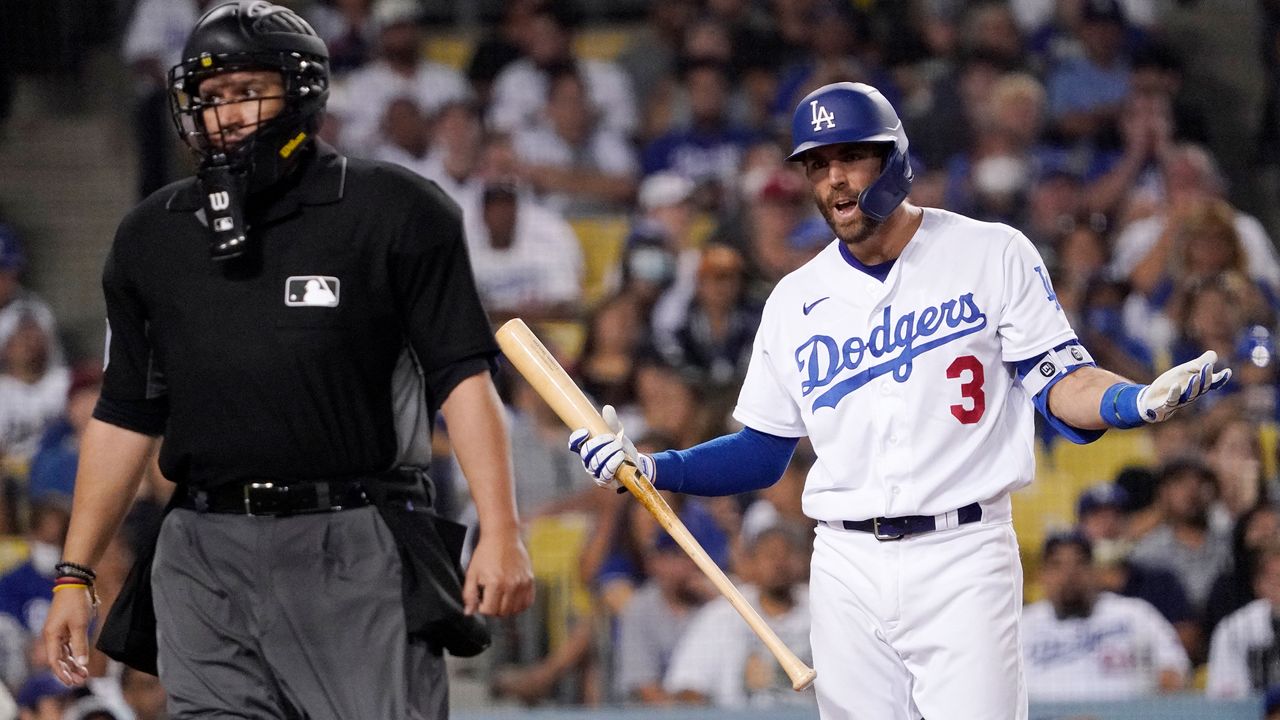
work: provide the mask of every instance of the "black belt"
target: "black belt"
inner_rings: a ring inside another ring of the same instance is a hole
[[[207,489],[179,488],[175,507],[187,509],[202,513],[239,514],[255,516],[285,516],[299,514],[330,512],[371,506],[379,495],[429,505],[430,497],[424,475],[395,471],[382,475],[338,480],[294,481],[263,480],[229,484]]]
[[[905,537],[938,530],[938,516],[928,516],[918,515],[889,518],[882,517],[856,521],[823,521],[829,525],[842,528],[846,530],[872,533],[879,540],[884,541],[899,540]],[[982,517],[982,509],[978,503],[973,503],[956,510],[956,525],[963,525],[979,521]]]

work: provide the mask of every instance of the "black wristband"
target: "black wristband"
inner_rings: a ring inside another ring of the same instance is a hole
[[[90,568],[86,566],[64,561],[55,565],[55,573],[61,576],[73,577],[85,580],[89,582],[96,580],[96,573]]]

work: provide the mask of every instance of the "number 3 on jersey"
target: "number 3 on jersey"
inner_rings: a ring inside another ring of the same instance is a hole
[[[983,367],[975,355],[958,356],[947,368],[947,378],[952,379],[964,378],[966,371],[970,374],[967,380],[963,380],[960,386],[960,394],[967,402],[950,405],[950,411],[961,424],[974,424],[981,418],[985,409],[985,396],[982,389],[985,379]]]

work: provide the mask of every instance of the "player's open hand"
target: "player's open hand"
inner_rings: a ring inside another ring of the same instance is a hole
[[[600,488],[617,488],[616,475],[623,463],[628,461],[639,469],[644,475],[652,480],[654,467],[651,456],[638,453],[633,443],[626,435],[613,405],[604,405],[601,415],[612,432],[594,436],[585,427],[572,431],[569,441],[569,450],[580,455],[585,469]]]
[[[1211,390],[1218,389],[1227,383],[1231,376],[1231,371],[1228,367],[1216,373],[1212,370],[1218,357],[1214,351],[1207,351],[1199,357],[1175,367],[1162,374],[1150,385],[1143,389],[1138,398],[1138,407],[1147,423],[1164,421],[1177,410],[1189,404]]]

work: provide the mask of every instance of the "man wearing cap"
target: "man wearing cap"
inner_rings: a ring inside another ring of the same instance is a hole
[[[1166,620],[1173,624],[1184,647],[1192,657],[1203,657],[1204,634],[1180,581],[1171,571],[1133,561],[1130,557],[1133,545],[1127,534],[1125,508],[1128,496],[1124,489],[1112,483],[1100,483],[1084,490],[1077,501],[1076,532],[1092,544],[1098,589],[1124,596],[1142,599],[1155,607]]]
[[[8,339],[17,329],[20,319],[27,317],[37,322],[44,329],[50,340],[54,364],[61,364],[63,355],[59,340],[56,319],[51,309],[45,301],[21,284],[21,276],[26,266],[26,260],[17,231],[10,225],[0,222],[0,347],[4,346]]]
[[[491,378],[498,350],[474,285],[459,208],[435,184],[390,164],[344,157],[315,137],[329,91],[328,50],[312,28],[291,9],[260,0],[235,0],[214,7],[198,21],[170,78],[173,120],[199,163],[195,174],[148,197],[122,220],[102,274],[109,330],[102,392],[81,440],[72,515],[41,640],[51,669],[67,685],[88,681],[88,631],[94,627],[96,569],[131,504],[151,458],[176,486],[153,550],[131,576],[129,603],[117,602],[98,636],[103,652],[159,675],[174,718],[244,717],[325,720],[448,717],[448,688],[443,653],[474,655],[490,641],[481,618],[522,612],[533,600],[532,570],[518,530],[507,427]],[[458,562],[464,530],[432,513],[431,436],[437,414],[443,416],[478,515],[479,537],[464,573]]]
[[[492,180],[484,185],[478,210],[464,212],[469,250],[480,296],[491,318],[522,317],[528,320],[567,318],[575,312],[580,298],[583,267],[582,251],[575,232],[562,216],[523,197],[514,183]]]
[[[1024,610],[1022,628],[1028,695],[1034,701],[1091,700],[1121,700],[1177,691],[1183,687],[1191,666],[1173,628],[1148,602],[1097,590],[1091,542],[1077,534],[1053,535],[1044,542],[1040,575],[1045,599],[1029,606]]]
[[[409,98],[428,119],[448,103],[469,98],[472,92],[461,74],[449,67],[424,59],[421,54],[424,40],[420,25],[421,9],[413,0],[384,0],[375,6],[372,23],[376,27],[378,59],[361,69],[351,73],[335,86],[329,110],[339,127],[338,141],[341,149],[358,156],[368,156],[377,147],[384,116],[393,100],[399,97]]]

